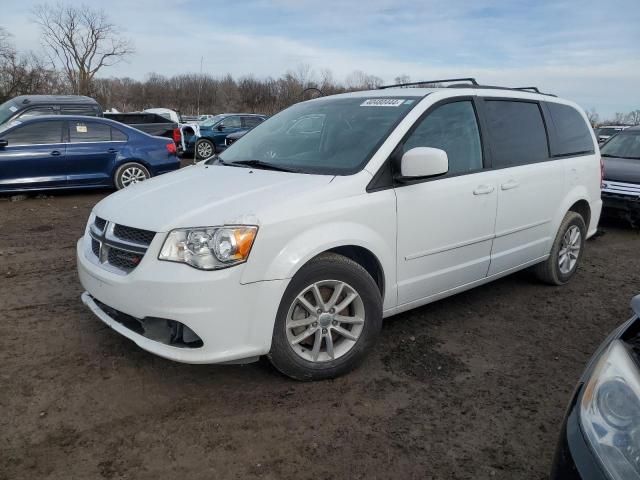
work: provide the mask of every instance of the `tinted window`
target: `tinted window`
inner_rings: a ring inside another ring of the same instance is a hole
[[[225,128],[241,128],[241,118],[237,116],[232,116],[225,118],[222,123],[223,124]]]
[[[115,141],[126,141],[128,140],[128,136],[124,133],[117,129],[112,127],[111,129],[112,135],[112,140]]]
[[[404,152],[416,147],[430,147],[444,150],[447,154],[449,161],[449,174],[458,174],[481,169],[483,165],[482,160],[482,151],[479,131],[472,101],[461,101],[440,106],[430,113],[417,127],[406,141],[404,145]]]
[[[25,111],[19,116],[20,120],[25,120],[36,116],[49,115],[54,115],[53,107],[35,107]]]
[[[10,100],[0,105],[0,124],[4,123],[10,119],[19,108],[12,100]]]
[[[572,107],[566,105],[555,103],[547,103],[547,107],[551,116],[552,121],[555,128],[555,135],[551,136],[551,143],[550,147],[552,156],[559,156],[594,152],[594,147],[590,129],[585,121],[578,111]]]
[[[514,101],[488,100],[485,102],[489,131],[492,141],[493,167],[500,167],[514,166],[543,161],[548,158],[547,138],[543,121],[539,106],[535,103]]]
[[[95,108],[89,105],[73,105],[69,106],[62,106],[62,114],[69,115],[77,115],[96,116],[98,112]]]
[[[17,128],[11,132],[2,137],[9,142],[9,146],[26,145],[53,144],[61,143],[62,139],[62,121],[41,121]]]
[[[243,117],[243,122],[245,127],[252,128],[256,126],[261,123],[263,119],[259,117],[249,116],[251,117]]]
[[[111,140],[111,127],[108,125],[92,122],[75,122],[69,122],[69,128],[70,142],[75,143],[99,142]]]
[[[611,157],[619,157],[623,158],[636,159],[640,160],[640,131],[635,131],[620,133],[609,140],[601,149],[602,156]]]

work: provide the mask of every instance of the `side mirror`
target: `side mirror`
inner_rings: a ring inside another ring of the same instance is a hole
[[[447,153],[443,150],[435,148],[425,147],[415,147],[404,153],[401,159],[400,172],[400,179],[410,179],[436,176],[446,174],[449,169],[449,165]]]
[[[0,139],[0,148],[3,148],[8,146],[8,141],[3,139]]]
[[[217,126],[217,130],[220,131],[221,131],[225,128],[224,124],[218,124]]]

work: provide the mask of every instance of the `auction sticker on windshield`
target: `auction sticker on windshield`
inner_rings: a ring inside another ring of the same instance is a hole
[[[363,102],[360,106],[369,106],[390,107],[397,107],[403,104],[406,101],[403,99],[389,99],[383,98],[385,99],[368,99]]]

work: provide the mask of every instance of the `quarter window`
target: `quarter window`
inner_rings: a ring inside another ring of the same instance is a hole
[[[584,119],[576,109],[570,106],[561,104],[548,102],[546,104],[555,128],[555,135],[551,135],[551,156],[562,156],[591,153],[594,153],[594,145],[589,127]]]
[[[531,102],[495,100],[485,100],[488,126],[492,142],[491,146],[492,152],[492,166],[497,168],[523,165],[548,160],[548,149],[546,132],[539,105]]]
[[[62,121],[41,121],[20,127],[2,137],[8,141],[9,146],[32,145],[57,144],[62,143]]]
[[[105,124],[90,122],[69,122],[70,128],[70,143],[102,142],[111,140],[111,127]]]
[[[481,141],[474,108],[471,101],[460,101],[446,104],[436,108],[421,122],[404,143],[404,152],[416,147],[430,147],[444,150],[447,154],[449,161],[449,175],[461,174],[482,169],[483,165]]]

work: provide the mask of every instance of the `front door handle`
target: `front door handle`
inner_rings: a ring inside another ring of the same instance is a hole
[[[495,189],[493,185],[481,185],[477,187],[476,188],[473,192],[474,195],[484,195],[492,193]]]
[[[52,156],[60,156],[61,154],[61,152],[57,150],[53,150],[51,153]]]
[[[109,148],[108,151],[108,153],[117,153],[118,150],[115,148]]]
[[[509,180],[509,181],[501,185],[501,188],[504,192],[504,190],[508,190],[516,188],[519,186],[519,182],[518,182],[515,180]]]

